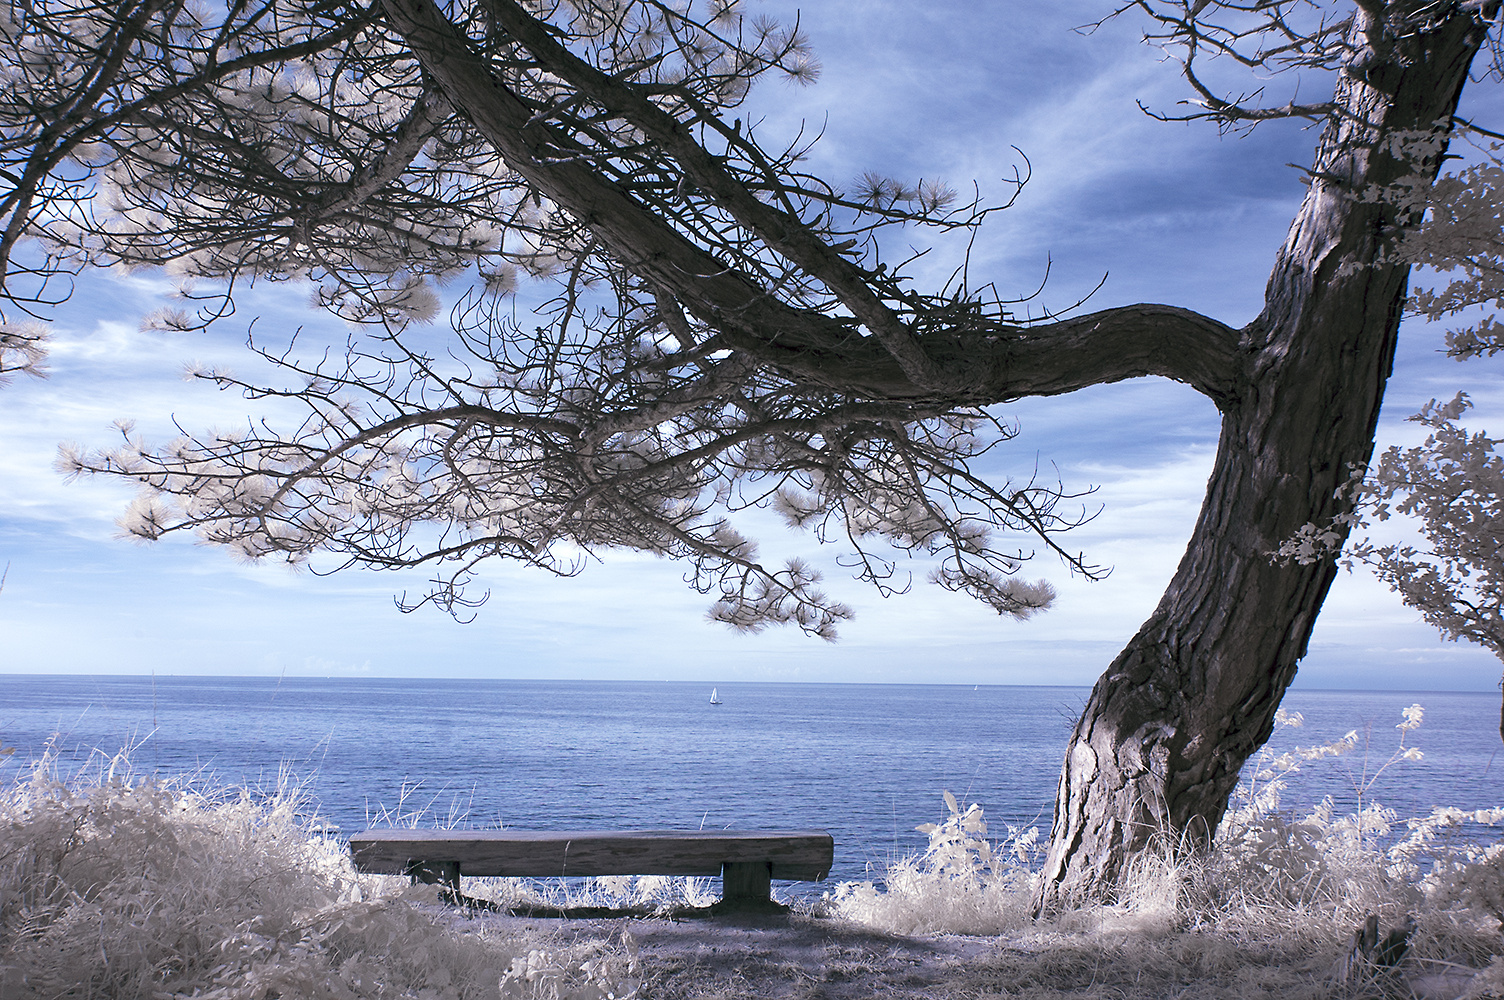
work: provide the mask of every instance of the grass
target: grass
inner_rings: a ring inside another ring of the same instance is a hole
[[[946,793],[947,818],[919,828],[931,837],[927,851],[894,864],[882,885],[848,882],[825,896],[822,913],[902,934],[984,934],[1000,936],[999,949],[968,989],[1018,996],[1227,996],[1262,995],[1504,996],[1504,844],[1479,842],[1479,828],[1504,823],[1504,809],[1441,809],[1404,822],[1371,798],[1377,781],[1390,768],[1421,755],[1404,741],[1420,724],[1421,710],[1414,705],[1401,716],[1399,748],[1385,761],[1363,760],[1354,780],[1356,810],[1342,815],[1327,798],[1303,815],[1280,809],[1280,794],[1291,775],[1316,761],[1352,754],[1361,744],[1356,732],[1324,746],[1261,753],[1226,818],[1210,855],[1186,856],[1169,839],[1130,871],[1117,903],[1035,922],[1031,915],[1035,832],[1010,828],[1001,840],[991,841],[981,806],[961,804]],[[1406,959],[1393,969],[1352,957],[1355,930],[1373,915],[1382,934],[1413,919]],[[1298,727],[1299,715],[1280,715],[1280,723]],[[1458,836],[1471,824],[1473,837]]]
[[[945,796],[946,816],[927,826],[929,849],[895,864],[879,882],[842,883],[789,920],[752,928],[726,922],[607,921],[563,922],[468,916],[438,904],[436,887],[353,872],[344,846],[319,834],[298,787],[288,780],[264,795],[190,779],[161,783],[132,776],[126,756],[97,756],[89,767],[65,775],[51,752],[34,762],[27,778],[0,792],[0,1000],[61,997],[242,1000],[408,998],[415,1000],[794,997],[1009,998],[1433,997],[1504,997],[1504,845],[1480,843],[1476,824],[1499,824],[1504,810],[1441,810],[1405,823],[1372,801],[1373,778],[1411,752],[1404,745],[1388,763],[1362,770],[1357,809],[1341,815],[1328,800],[1301,815],[1280,808],[1280,791],[1293,771],[1354,750],[1352,741],[1260,757],[1208,856],[1185,857],[1168,847],[1136,865],[1118,903],[1036,921],[1030,916],[1038,832],[1011,829],[991,838],[982,807]],[[704,902],[712,888],[703,880],[620,878],[567,884],[508,879],[467,879],[466,892],[513,906],[667,906]],[[1414,920],[1407,957],[1394,968],[1350,960],[1354,931],[1372,914],[1383,931]]]
[[[96,759],[94,768],[64,776],[54,755],[47,754],[33,765],[29,779],[0,794],[0,998],[91,998],[249,1000],[409,997],[430,1000],[515,997],[578,997],[585,1000],[632,994],[635,981],[630,951],[609,939],[564,947],[546,934],[506,935],[485,921],[466,921],[439,904],[434,886],[409,886],[406,879],[356,874],[342,845],[313,833],[298,787],[286,782],[268,796],[134,778],[124,757]]]

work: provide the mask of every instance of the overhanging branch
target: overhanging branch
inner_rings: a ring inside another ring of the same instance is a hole
[[[1231,399],[1240,376],[1236,333],[1225,325],[1187,310],[1164,306],[1130,306],[1040,326],[951,330],[919,338],[927,374],[916,380],[913,359],[906,363],[884,338],[863,335],[854,322],[786,304],[676,230],[578,158],[559,156],[570,145],[493,75],[462,34],[430,0],[382,0],[393,23],[454,107],[462,112],[519,174],[582,222],[623,266],[669,292],[696,318],[716,330],[719,345],[746,353],[800,378],[837,391],[885,399],[981,405],[1029,395],[1049,395],[1143,375],[1162,375],[1194,386],[1223,408]]]

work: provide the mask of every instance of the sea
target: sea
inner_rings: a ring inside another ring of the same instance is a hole
[[[0,787],[30,775],[30,765],[51,747],[64,769],[116,763],[117,772],[270,793],[288,781],[300,785],[324,828],[345,836],[371,825],[405,824],[546,829],[825,829],[836,840],[834,879],[877,878],[895,858],[923,849],[927,839],[915,826],[946,818],[945,792],[983,807],[994,837],[1035,826],[1047,835],[1063,749],[1089,689],[1083,687],[749,683],[712,685],[681,682],[32,675],[0,674],[0,743],[16,751],[0,758]],[[1293,690],[1282,707],[1303,714],[1305,725],[1277,731],[1270,750],[1326,744],[1356,729],[1360,748],[1344,756],[1313,761],[1289,778],[1282,805],[1297,811],[1331,795],[1338,810],[1351,810],[1360,793],[1408,818],[1445,804],[1470,809],[1504,805],[1504,747],[1499,738],[1499,694]],[[1391,761],[1400,749],[1402,710],[1415,703],[1425,708],[1423,724],[1403,737],[1424,757]]]

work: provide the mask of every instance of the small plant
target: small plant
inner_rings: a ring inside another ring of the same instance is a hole
[[[1454,863],[1454,845],[1442,842],[1441,831],[1455,828],[1475,816],[1493,816],[1493,810],[1462,810],[1437,807],[1429,817],[1407,820],[1411,834],[1379,851],[1399,820],[1396,813],[1375,801],[1372,793],[1380,778],[1399,762],[1423,760],[1422,750],[1408,744],[1410,734],[1421,726],[1425,710],[1417,703],[1402,710],[1397,748],[1375,768],[1371,751],[1371,731],[1361,737],[1357,729],[1328,744],[1294,748],[1279,755],[1267,746],[1259,752],[1248,780],[1240,786],[1219,833],[1218,850],[1225,857],[1245,861],[1302,883],[1320,871],[1325,860],[1339,855],[1383,857],[1396,876],[1415,875]],[[1348,770],[1355,803],[1352,813],[1338,816],[1333,799],[1326,797],[1301,818],[1281,811],[1281,796],[1288,786],[1288,779],[1305,765],[1324,758],[1346,758],[1361,744],[1365,747],[1358,768]],[[1275,722],[1283,728],[1299,728],[1305,722],[1300,714],[1279,711]]]
[[[930,836],[929,844],[920,860],[935,873],[953,878],[970,878],[979,876],[991,870],[993,861],[993,845],[985,838],[989,828],[980,805],[972,802],[963,813],[953,794],[947,790],[942,794],[950,815],[940,823],[923,823],[915,829]],[[1038,832],[1036,828],[1020,839],[1024,841],[1019,852],[1027,860],[1027,847],[1037,841]]]
[[[871,881],[839,884],[833,893],[825,894],[817,911],[905,934],[942,932],[996,934],[1021,927],[1029,918],[1034,877],[1027,867],[1034,858],[1039,834],[1037,827],[1023,830],[1009,825],[1007,837],[997,843],[987,840],[988,827],[981,804],[971,803],[964,810],[950,791],[942,793],[949,815],[939,823],[924,823],[915,829],[930,836],[924,852],[901,859],[888,868],[881,891]]]
[[[629,932],[623,932],[620,939],[621,948],[614,952],[604,941],[568,949],[552,950],[536,948],[514,958],[510,967],[500,980],[500,993],[505,1000],[540,998],[563,1000],[622,1000],[635,994],[640,984],[633,976],[637,969],[635,941]]]

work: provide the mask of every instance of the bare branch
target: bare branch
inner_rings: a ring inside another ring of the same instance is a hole
[[[483,18],[459,22],[428,0],[386,0],[353,34],[322,33],[326,49],[216,77],[205,53],[224,43],[208,23],[182,51],[194,75],[141,83],[142,95],[176,92],[98,130],[107,150],[85,164],[100,179],[85,211],[50,216],[46,235],[60,254],[93,263],[168,261],[183,279],[311,279],[323,306],[367,330],[339,350],[305,364],[288,349],[261,353],[299,385],[281,387],[204,371],[219,388],[301,404],[307,417],[289,432],[261,425],[149,447],[126,429],[117,448],[59,457],[64,470],[127,477],[143,487],[121,529],[143,540],[184,532],[242,555],[315,567],[432,568],[434,591],[413,601],[468,615],[466,588],[483,562],[500,557],[571,575],[593,554],[621,546],[685,560],[691,585],[718,596],[713,615],[741,629],[785,621],[827,638],[845,614],[805,564],[763,565],[722,512],[770,505],[823,540],[845,541],[855,575],[887,592],[906,585],[878,544],[934,562],[933,580],[1021,618],[1049,604],[1049,586],[1012,579],[1038,546],[1089,577],[1101,572],[1052,537],[1090,517],[1059,484],[988,482],[969,465],[1014,432],[979,409],[992,403],[1153,373],[1179,379],[1231,407],[1245,378],[1236,334],[1218,322],[1173,307],[1135,306],[1033,324],[1016,323],[996,288],[969,289],[964,265],[940,291],[923,292],[881,257],[877,236],[889,226],[928,225],[968,234],[988,212],[975,201],[958,209],[942,187],[869,178],[851,195],[799,171],[801,140],[771,152],[725,115],[759,74],[801,66],[796,30],[708,27],[658,3],[560,8],[547,23],[508,0],[483,0]],[[435,318],[439,301],[429,282],[458,278],[468,284],[452,314],[455,338],[436,354],[408,331]],[[524,327],[510,295],[521,280],[547,283],[553,294]]]

